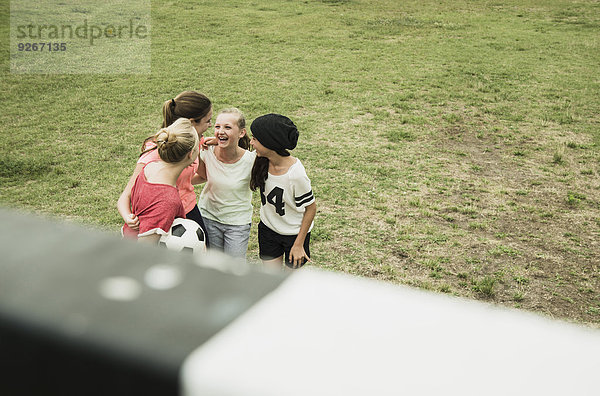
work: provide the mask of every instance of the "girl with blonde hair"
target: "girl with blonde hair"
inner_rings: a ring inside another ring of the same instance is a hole
[[[199,137],[202,138],[203,133],[211,126],[212,112],[212,104],[209,98],[202,94],[195,91],[184,91],[175,97],[164,102],[162,110],[163,116],[163,128],[168,127],[180,118],[188,119]],[[159,155],[155,136],[151,136],[142,143],[142,150],[133,173],[129,181],[117,202],[118,209],[125,223],[133,230],[137,230],[139,226],[139,218],[130,211],[131,201],[131,190],[139,174],[146,164],[159,159]],[[177,181],[177,186],[187,218],[197,222],[208,236],[202,216],[196,203],[196,196],[193,185],[199,183],[199,179],[195,176],[200,162],[196,160],[182,171]],[[210,242],[208,238],[206,242],[208,247]]]
[[[198,204],[205,222],[212,249],[220,250],[233,257],[245,259],[251,227],[253,209],[252,204],[252,192],[250,188],[250,174],[256,156],[254,152],[248,150],[250,146],[250,139],[247,134],[245,118],[242,112],[236,108],[229,108],[220,111],[216,118],[214,127],[216,140],[216,146],[211,146],[200,152],[199,178],[208,180],[200,195]]]
[[[136,178],[131,190],[131,206],[126,208],[119,204],[119,211],[122,215],[127,212],[133,213],[139,221],[137,229],[133,229],[126,222],[122,228],[123,236],[150,242],[157,243],[161,235],[167,234],[173,222],[176,217],[186,218],[186,214],[177,187],[177,181],[182,171],[197,160],[199,149],[199,137],[190,120],[185,118],[180,118],[171,125],[162,129],[152,137],[160,159],[146,163]]]

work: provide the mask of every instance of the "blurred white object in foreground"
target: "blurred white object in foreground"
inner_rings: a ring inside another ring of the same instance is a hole
[[[302,270],[293,274],[276,289],[190,355],[182,369],[182,389],[186,396],[206,395],[303,395],[595,395],[600,395],[600,332],[524,312],[496,307],[486,304],[338,274]]]

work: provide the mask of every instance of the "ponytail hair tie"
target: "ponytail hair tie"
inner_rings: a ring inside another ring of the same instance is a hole
[[[175,108],[176,104],[175,100],[173,98],[171,101],[171,107],[174,108]]]

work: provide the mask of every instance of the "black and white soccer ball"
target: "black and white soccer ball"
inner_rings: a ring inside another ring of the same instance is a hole
[[[202,253],[206,252],[206,240],[204,232],[200,226],[194,220],[180,218],[176,218],[173,223],[170,230],[166,235],[162,235],[159,241],[159,245],[163,246],[171,250],[178,251],[187,251],[195,253]]]

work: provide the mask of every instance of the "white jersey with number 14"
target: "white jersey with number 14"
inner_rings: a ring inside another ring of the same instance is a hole
[[[272,230],[282,235],[298,235],[305,210],[308,205],[312,204],[315,200],[312,190],[310,180],[307,175],[304,167],[298,158],[296,161],[288,170],[284,175],[272,175],[270,172],[265,182],[265,188],[261,190],[261,202],[260,217],[262,222]],[[314,222],[310,227],[309,231],[312,229]]]

